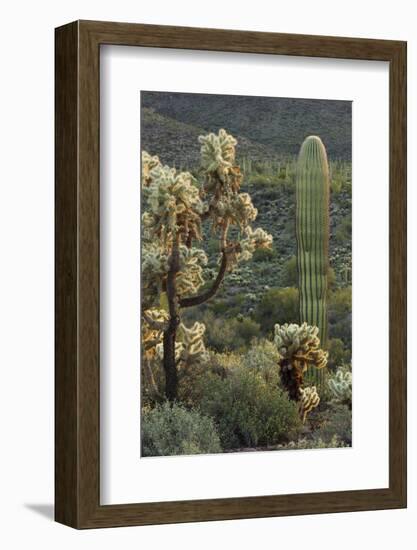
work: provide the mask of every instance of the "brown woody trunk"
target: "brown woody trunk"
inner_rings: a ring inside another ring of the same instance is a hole
[[[300,389],[303,383],[303,376],[301,370],[297,366],[292,364],[287,360],[283,360],[280,365],[280,371],[281,383],[288,393],[290,399],[298,402],[300,395]]]
[[[168,326],[164,333],[163,340],[163,351],[164,349],[163,365],[165,376],[165,396],[169,401],[173,401],[177,399],[178,389],[178,376],[175,355],[175,349],[176,333],[180,322],[177,309],[176,290],[176,276],[179,269],[179,256],[178,241],[174,244],[170,262],[170,267],[167,276],[167,280],[166,287],[169,311],[170,319]]]
[[[176,332],[178,324],[175,323],[175,318],[170,321],[168,329],[164,333],[163,341],[164,353],[163,365],[165,374],[165,393],[166,397],[169,401],[173,401],[177,399],[178,387],[178,379],[176,362],[175,357],[175,348]]]

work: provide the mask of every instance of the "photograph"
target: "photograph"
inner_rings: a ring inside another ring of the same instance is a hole
[[[138,209],[141,225],[141,332],[140,397],[137,404],[141,409],[141,457],[352,447],[352,184],[352,102],[343,100],[204,94],[140,90],[140,119],[141,199]]]

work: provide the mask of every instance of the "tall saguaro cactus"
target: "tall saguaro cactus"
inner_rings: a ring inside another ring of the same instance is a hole
[[[319,336],[322,347],[326,348],[327,336],[327,289],[328,267],[329,227],[329,170],[325,146],[318,136],[310,136],[305,139],[301,147],[298,159],[296,181],[296,222],[297,256],[300,302],[300,321],[319,328]]]

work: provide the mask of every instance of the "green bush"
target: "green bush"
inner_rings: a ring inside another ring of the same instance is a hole
[[[210,372],[200,379],[198,402],[203,413],[214,418],[220,438],[221,444],[224,449],[231,449],[271,445],[286,442],[299,432],[301,425],[296,404],[288,399],[288,394],[275,385],[266,382],[260,373],[244,366],[234,369],[224,378]]]
[[[293,255],[285,262],[283,267],[282,284],[285,287],[298,287],[298,278],[297,259],[295,255]]]
[[[142,410],[142,456],[162,456],[207,453],[217,453],[222,451],[218,435],[212,419],[202,415],[197,410],[188,410],[176,403],[171,406],[167,401],[151,409]]]
[[[262,174],[254,174],[249,177],[249,181],[248,183],[252,185],[267,186],[271,184],[272,180],[271,176],[266,175]]]
[[[342,188],[342,183],[343,185],[342,179],[341,179],[337,177],[333,177],[332,179],[331,177],[330,185],[331,191],[333,194],[337,194],[341,192]]]
[[[276,253],[274,249],[272,248],[259,248],[254,252],[253,257],[253,261],[257,263],[264,262],[269,262],[276,258]]]
[[[298,288],[273,288],[264,293],[259,303],[255,309],[254,316],[255,320],[259,323],[262,330],[265,335],[271,333],[275,324],[295,323],[299,323],[299,297]]]
[[[262,340],[257,342],[252,342],[252,345],[242,358],[242,364],[246,367],[260,373],[267,383],[278,385],[280,384],[279,365],[280,357],[276,346],[271,342],[267,340]]]
[[[323,422],[320,427],[315,433],[315,437],[327,442],[336,436],[349,447],[352,442],[352,412],[348,406],[341,404],[335,404],[330,406],[324,414]]]
[[[204,338],[206,347],[215,351],[221,352],[245,349],[250,345],[252,339],[260,336],[260,328],[258,323],[247,317],[237,316],[231,319],[224,318],[214,315],[211,311],[206,311],[200,320],[206,325],[206,332]]]
[[[321,437],[315,438],[302,438],[297,441],[292,441],[287,444],[278,446],[278,450],[301,450],[314,449],[337,448],[342,448],[347,446],[339,437],[334,436],[328,441],[324,441]]]
[[[351,359],[351,351],[348,349],[346,349],[342,340],[338,338],[329,339],[327,348],[329,352],[328,367],[331,369],[337,368],[336,367],[346,363],[349,363]]]
[[[328,308],[329,334],[331,338],[336,338],[342,340],[346,349],[350,349],[352,344],[351,328],[352,322],[351,288],[350,286],[348,287],[340,288],[329,293]]]
[[[340,222],[337,226],[335,230],[335,239],[337,243],[342,244],[350,241],[352,237],[352,220],[351,215],[347,216],[343,216]]]

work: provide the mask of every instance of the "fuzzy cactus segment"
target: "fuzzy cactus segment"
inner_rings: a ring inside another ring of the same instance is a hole
[[[143,351],[147,360],[155,357],[157,346],[162,342],[163,332],[167,327],[169,319],[169,316],[165,310],[154,308],[143,311],[142,318],[142,341]]]
[[[178,333],[178,340],[175,344],[175,357],[181,371],[195,364],[202,363],[208,360],[208,353],[204,344],[203,338],[206,328],[203,323],[195,322],[193,326],[188,329],[182,322],[179,326]],[[162,361],[164,352],[163,346],[160,342],[156,347],[156,353]]]
[[[199,195],[199,190],[193,177],[189,172],[183,172],[177,173],[175,169],[158,164],[149,173],[148,183],[143,188],[143,196],[147,204],[147,215],[146,224],[148,228],[153,225],[153,233],[161,239],[162,243],[167,244],[176,233],[183,231],[185,226],[189,229],[193,229],[196,237],[201,235],[199,216],[203,213],[204,207]]]
[[[342,403],[351,404],[352,400],[352,374],[350,371],[340,367],[336,371],[335,375],[328,380],[328,386],[334,398],[334,400]]]
[[[283,361],[297,362],[303,373],[309,368],[313,366],[320,369],[327,366],[328,352],[323,351],[320,347],[320,340],[318,337],[318,327],[308,325],[304,322],[301,326],[294,324],[275,325],[275,331],[274,342]]]
[[[208,135],[199,137],[199,141],[201,144],[201,162],[202,168],[208,172],[216,172],[223,178],[227,173],[235,164],[235,147],[237,143],[237,140],[223,129],[220,129],[217,135],[213,133],[209,133]]]
[[[275,331],[274,342],[277,348],[280,358],[280,371],[281,381],[283,385],[287,390],[291,399],[299,402],[300,396],[300,391],[303,387],[305,373],[309,368],[313,368],[321,369],[327,366],[328,354],[320,348],[320,341],[318,337],[318,328],[304,323],[301,326],[294,324],[275,325]]]
[[[244,233],[245,235],[241,242],[241,250],[238,256],[237,261],[249,261],[252,257],[254,253],[257,249],[270,249],[272,244],[272,236],[266,232],[261,228],[254,230],[250,227],[247,227]]]
[[[182,244],[179,248],[179,262],[180,260],[179,271],[177,277],[177,292],[180,297],[185,296],[189,296],[195,294],[204,283],[203,273],[203,269],[207,264],[208,260],[206,254],[202,249],[194,248],[188,248]]]
[[[315,386],[311,386],[304,388],[300,388],[300,393],[299,406],[300,416],[304,424],[308,413],[318,406],[320,402],[320,398],[318,394]]]

